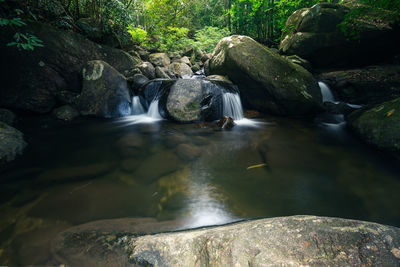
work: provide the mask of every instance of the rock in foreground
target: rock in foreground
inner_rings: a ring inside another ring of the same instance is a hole
[[[144,236],[130,239],[129,243],[130,253],[130,261],[138,266],[310,266],[398,266],[400,262],[400,229],[374,223],[343,219],[309,216],[293,216],[258,220],[211,228],[180,232]]]
[[[16,156],[22,154],[23,149],[25,148],[27,144],[24,140],[22,133],[16,129],[0,121],[0,162],[7,162],[15,159]]]
[[[263,112],[271,113],[279,115],[303,115],[313,113],[320,107],[321,99],[321,94],[317,83],[308,71],[296,64],[258,43],[249,37],[236,35],[224,38],[217,45],[209,62],[209,70],[210,74],[228,75],[229,77],[239,88],[242,99],[247,106]]]
[[[365,111],[358,111],[354,112],[348,116],[348,122],[351,129],[366,142],[382,149],[398,152],[400,151],[400,98],[396,98],[396,99],[376,105],[375,107]]]

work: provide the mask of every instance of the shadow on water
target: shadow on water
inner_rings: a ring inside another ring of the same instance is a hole
[[[228,223],[239,219],[304,214],[331,216],[367,220],[396,226],[400,226],[400,172],[389,157],[358,142],[348,133],[344,122],[321,120],[314,123],[281,118],[270,117],[259,120],[256,127],[238,123],[231,131],[216,130],[212,127],[199,127],[192,124],[180,125],[165,121],[133,124],[126,120],[113,122],[100,120],[78,121],[71,124],[49,125],[33,120],[25,131],[30,138],[28,151],[9,168],[1,172],[0,237],[0,263],[9,265],[42,264],[49,263],[52,239],[60,232],[72,226],[96,220],[119,218],[150,217],[162,221],[169,220],[176,221],[175,229],[196,227]]]

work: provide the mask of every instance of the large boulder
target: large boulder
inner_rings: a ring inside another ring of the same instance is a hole
[[[239,88],[242,98],[247,106],[258,110],[264,112],[282,115],[302,115],[312,113],[319,109],[321,102],[321,93],[318,85],[310,73],[300,66],[292,62],[258,43],[249,37],[236,35],[224,38],[217,45],[209,62],[209,74],[214,74],[227,75]]]
[[[168,70],[178,78],[181,78],[185,76],[189,76],[193,75],[193,72],[190,66],[184,63],[180,62],[173,62],[168,66]]]
[[[42,113],[50,112],[57,104],[57,96],[60,91],[69,91],[79,93],[82,87],[82,78],[81,71],[85,63],[91,60],[102,60],[106,62],[122,73],[133,68],[141,60],[131,56],[123,51],[96,44],[88,40],[81,35],[73,32],[60,30],[51,26],[39,23],[31,23],[24,30],[29,31],[43,41],[44,47],[36,47],[34,51],[27,51],[19,50],[14,47],[7,47],[6,44],[13,40],[13,31],[9,29],[2,29],[0,36],[0,52],[2,56],[0,63],[0,81],[2,85],[0,89],[0,106]]]
[[[237,87],[222,80],[183,79],[178,79],[172,86],[163,92],[160,101],[160,112],[163,117],[179,122],[186,123],[200,121],[211,121],[216,120],[227,114],[223,114],[223,93],[237,93]]]
[[[149,59],[152,64],[157,67],[168,67],[169,63],[170,65],[170,60],[166,53],[154,53],[149,55]]]
[[[385,65],[383,66],[372,66],[364,68],[334,71],[326,72],[319,75],[319,79],[328,84],[330,88],[338,99],[349,103],[362,104],[374,104],[383,102],[400,96],[400,65]]]
[[[23,151],[27,144],[24,140],[22,133],[16,129],[0,121],[0,163],[8,162],[15,159],[18,155],[22,154]]]
[[[400,152],[400,97],[393,100],[379,104],[370,109],[366,110],[355,111],[348,116],[348,125],[358,136],[366,142],[384,150]]]
[[[141,72],[141,73],[149,79],[154,79],[156,78],[155,73],[155,69],[153,65],[149,62],[143,62],[139,64],[135,67],[138,68]]]
[[[322,67],[345,66],[353,65],[357,66],[370,64],[381,61],[387,58],[391,58],[393,54],[399,51],[397,44],[400,39],[398,31],[391,25],[380,20],[373,19],[360,21],[354,25],[350,25],[345,28],[347,32],[352,32],[356,34],[356,38],[352,40],[351,36],[345,35],[339,26],[344,20],[350,9],[341,4],[321,3],[309,8],[305,8],[295,11],[288,19],[286,23],[286,28],[291,30],[282,39],[280,46],[281,53],[288,55],[297,55],[310,61],[314,67]]]
[[[126,80],[118,71],[104,61],[94,60],[96,61],[89,61],[82,71],[83,79],[83,87],[82,92],[78,98],[78,109],[82,115],[92,115],[109,118],[130,115],[131,111],[130,105],[131,101],[130,91]]]
[[[312,266],[397,266],[400,262],[400,228],[386,226],[374,223],[343,219],[311,216],[294,216],[288,217],[274,218],[243,222],[224,226],[180,232],[150,235],[128,238],[127,242],[130,260],[139,266]]]

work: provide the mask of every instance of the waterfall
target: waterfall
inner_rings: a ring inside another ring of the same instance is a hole
[[[319,85],[321,90],[322,97],[322,101],[325,102],[330,102],[335,103],[335,100],[331,90],[330,89],[324,82],[318,82]]]
[[[140,104],[140,100],[139,96],[134,96],[132,100],[132,115],[137,115],[145,113],[145,111],[141,103]]]
[[[162,119],[161,115],[159,113],[158,105],[159,101],[158,98],[157,100],[153,100],[150,105],[148,110],[147,115],[148,117],[156,119]]]
[[[244,118],[243,111],[239,94],[235,93],[225,93],[222,95],[223,105],[223,116],[229,116],[233,118],[235,120],[241,120]]]

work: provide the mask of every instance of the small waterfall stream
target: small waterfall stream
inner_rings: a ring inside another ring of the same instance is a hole
[[[134,96],[132,100],[132,115],[139,115],[145,113],[145,110],[140,102],[140,100],[139,96]]]
[[[323,102],[330,102],[335,103],[335,99],[332,92],[328,86],[323,82],[319,81],[321,82],[318,82],[320,89],[321,89],[322,99]]]
[[[244,119],[243,111],[239,94],[235,93],[225,93],[222,95],[223,105],[223,116],[229,116],[233,118],[235,120],[240,120]]]
[[[159,100],[157,99],[158,100],[153,100],[150,104],[147,114],[148,117],[155,119],[162,119],[162,118],[159,112],[158,106]]]

